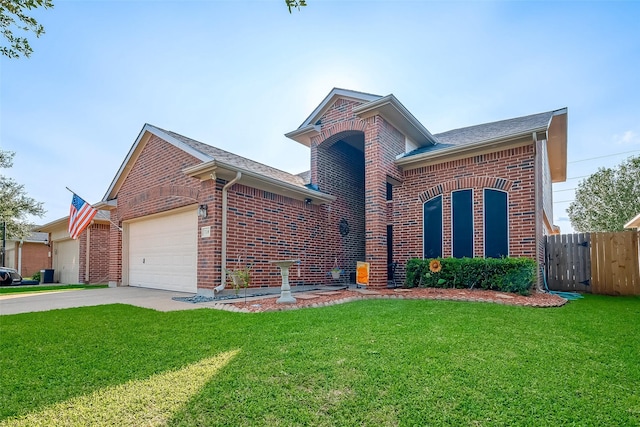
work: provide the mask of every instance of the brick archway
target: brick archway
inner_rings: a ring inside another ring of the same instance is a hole
[[[509,192],[513,184],[513,181],[504,178],[494,177],[479,177],[470,177],[458,178],[440,183],[419,194],[419,200],[423,203],[441,194],[446,194],[456,190],[470,188],[491,188]]]
[[[363,133],[367,125],[366,121],[358,119],[355,119],[337,123],[322,130],[320,134],[313,138],[312,143],[318,146],[321,146],[326,149],[340,140],[355,135]]]

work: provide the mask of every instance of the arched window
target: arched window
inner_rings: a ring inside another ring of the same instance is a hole
[[[509,255],[508,200],[508,196],[506,192],[492,189],[484,189],[484,251],[485,257],[490,257],[497,258]]]
[[[423,258],[434,258],[442,256],[442,241],[443,233],[442,229],[443,225],[442,218],[442,195],[439,195],[425,202],[423,206]]]

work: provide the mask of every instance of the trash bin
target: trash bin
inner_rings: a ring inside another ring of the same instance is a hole
[[[44,282],[44,280],[45,270],[40,270],[40,275],[39,284],[43,284]]]
[[[54,269],[46,269],[41,271],[41,277],[42,283],[53,283],[54,281]]]

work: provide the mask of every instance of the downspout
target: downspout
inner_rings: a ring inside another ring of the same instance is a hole
[[[242,173],[238,171],[234,179],[225,184],[222,190],[222,232],[221,255],[221,281],[220,285],[214,288],[214,294],[223,291],[226,285],[226,270],[227,248],[227,222],[228,190],[241,179]]]
[[[89,277],[90,273],[90,264],[89,266],[90,260],[90,249],[91,240],[90,242],[91,236],[91,231],[90,233],[91,226],[89,226],[86,230],[85,256],[85,266],[84,279],[84,283],[90,283]]]
[[[544,257],[541,263],[540,260],[540,248],[543,239],[541,223],[544,216],[541,212],[543,208],[541,201],[544,193],[542,174],[542,167],[541,162],[545,160],[541,158],[542,151],[540,147],[541,142],[538,139],[537,132],[533,132],[532,136],[534,144],[534,199],[535,221],[535,260],[538,267],[536,271],[536,275],[537,279],[536,284],[536,290],[539,292],[543,290],[542,285],[542,279],[541,274],[544,274]]]
[[[19,243],[18,250],[18,264],[17,269],[18,273],[22,275],[22,249],[24,241],[22,239]]]

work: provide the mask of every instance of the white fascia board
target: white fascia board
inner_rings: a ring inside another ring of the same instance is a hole
[[[117,208],[117,199],[112,199],[105,202],[106,201],[101,201],[91,206],[99,210],[111,210],[115,208]]]
[[[354,114],[364,118],[379,114],[405,135],[421,146],[438,144],[437,140],[394,95],[391,94],[368,103],[358,106],[353,109]]]
[[[211,157],[191,147],[152,125],[146,123],[143,127],[120,167],[102,200],[104,202],[108,202],[110,196],[117,185],[120,179],[125,172],[129,163],[135,155],[138,147],[145,138],[146,134],[149,133],[155,135],[196,158],[204,162],[212,159]]]
[[[311,124],[304,127],[285,134],[285,136],[310,148],[311,138],[319,134],[320,132],[320,126]]]
[[[228,171],[232,173],[238,172],[242,172],[242,177],[239,183],[247,182],[247,178],[260,183],[264,183],[266,187],[274,188],[278,190],[272,192],[286,196],[302,200],[308,198],[312,199],[315,204],[329,203],[337,198],[331,195],[302,186],[299,186],[269,177],[263,175],[249,170],[237,167],[237,166],[214,160],[206,163],[182,170],[187,175],[195,177],[213,173],[220,175],[224,171]]]
[[[33,230],[40,232],[50,232],[48,231],[41,231],[44,230],[49,230],[54,229],[66,223],[68,223],[69,217],[70,216],[66,216],[61,218],[60,218],[36,228]]]

